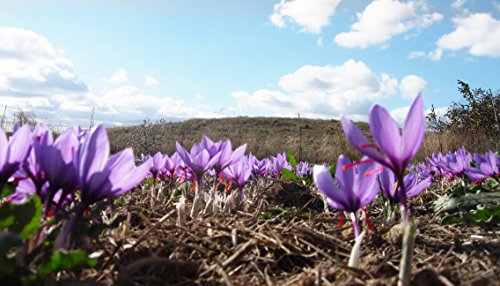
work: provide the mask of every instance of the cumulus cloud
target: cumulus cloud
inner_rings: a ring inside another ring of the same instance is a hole
[[[429,12],[427,7],[423,1],[413,1],[403,2],[391,0],[375,0],[368,5],[363,12],[357,14],[357,21],[351,27],[351,31],[340,33],[335,36],[334,41],[340,46],[351,48],[366,48],[373,45],[381,46],[395,36],[414,29],[420,29],[428,27],[434,23],[443,19],[443,15],[435,12]]]
[[[461,9],[466,1],[467,0],[456,0],[452,3],[451,7],[455,9]]]
[[[445,50],[455,51],[463,49],[467,49],[468,53],[475,56],[481,56],[500,57],[500,20],[498,20],[489,14],[485,13],[476,13],[464,16],[459,16],[452,19],[456,29],[452,32],[444,35],[439,38],[436,44],[437,46],[435,51],[431,53],[430,57],[434,60],[440,60]]]
[[[351,59],[341,65],[335,66],[320,66],[306,65],[289,74],[284,75],[278,82],[279,90],[262,89],[254,92],[240,91],[232,93],[233,97],[237,99],[239,109],[253,108],[257,110],[263,110],[280,115],[293,115],[300,112],[306,116],[315,117],[339,117],[342,113],[349,114],[351,118],[363,119],[370,107],[375,101],[393,96],[398,92],[398,80],[386,74],[376,75],[364,62]]]
[[[280,3],[275,4],[273,13],[269,18],[272,24],[280,28],[284,28],[291,24],[301,27],[301,31],[313,33],[319,33],[323,27],[330,25],[330,17],[334,14],[337,7],[341,0],[281,0]]]
[[[95,120],[105,122],[128,123],[137,123],[146,117],[155,118],[179,118],[200,117],[211,116],[205,109],[198,106],[192,108],[185,105],[183,101],[165,97],[161,98],[146,94],[142,89],[130,86],[124,86],[96,93],[77,77],[73,70],[73,64],[64,54],[62,50],[56,50],[47,38],[28,30],[9,27],[0,27],[0,105],[7,105],[7,117],[20,108],[32,112],[41,120],[65,125],[74,124],[88,125],[91,112],[95,107]],[[118,69],[116,73],[109,79],[109,83],[119,83],[126,80],[126,70]]]
[[[73,71],[72,63],[65,57],[63,52],[55,49],[47,39],[31,31],[23,29],[10,27],[0,27],[0,95],[4,96],[8,95],[12,97],[36,97],[47,94],[64,92],[75,93],[88,91],[88,87],[81,81],[77,77]]]
[[[120,68],[106,81],[112,84],[119,84],[127,81],[128,78],[126,70],[122,68]]]
[[[401,81],[399,87],[401,92],[401,96],[405,99],[411,99],[415,98],[418,94],[422,92],[428,88],[428,83],[426,80],[419,76],[413,75],[406,75]]]
[[[409,105],[403,107],[397,108],[390,111],[391,116],[402,126],[404,123],[404,121],[409,110],[410,106]],[[447,112],[448,107],[437,107],[439,108],[435,108],[435,112],[438,116],[439,117],[443,117]],[[425,115],[429,114],[431,111],[431,109],[428,109],[424,111]]]
[[[321,37],[318,37],[316,44],[318,47],[322,47],[324,46],[323,37],[319,36]]]
[[[408,59],[412,59],[421,58],[426,56],[426,52],[424,51],[411,51],[408,56]]]
[[[149,86],[159,85],[158,84],[160,83],[159,80],[152,76],[148,75],[146,75],[144,81],[145,79],[145,84]]]

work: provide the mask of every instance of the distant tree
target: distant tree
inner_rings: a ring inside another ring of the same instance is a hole
[[[454,102],[449,106],[444,118],[438,116],[433,107],[427,117],[429,128],[434,131],[441,134],[446,131],[452,132],[457,136],[461,136],[473,143],[477,145],[483,145],[487,143],[493,148],[498,149],[500,140],[500,91],[493,93],[490,89],[486,90],[481,88],[476,89],[472,89],[470,85],[458,79],[458,90],[467,103]],[[480,142],[486,140],[489,142]]]
[[[14,123],[18,123],[21,126],[25,125],[23,124],[27,124],[32,128],[30,129],[34,129],[37,123],[37,119],[35,114],[31,112],[27,112],[25,111],[21,108],[20,107],[16,113],[14,113]]]

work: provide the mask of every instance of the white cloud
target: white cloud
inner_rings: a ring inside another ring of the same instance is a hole
[[[323,37],[320,36],[320,38],[319,36],[316,43],[318,47],[322,47],[324,46]]]
[[[371,105],[378,100],[390,97],[398,93],[398,81],[386,74],[376,75],[364,62],[351,59],[338,66],[318,66],[306,65],[291,73],[284,75],[279,81],[280,90],[261,89],[252,93],[245,91],[235,92],[231,94],[238,102],[238,106],[241,110],[246,109],[264,110],[278,115],[294,115],[298,112],[306,116],[315,117],[337,117],[344,113],[351,117],[360,119],[364,118]]]
[[[357,14],[357,21],[351,27],[351,31],[337,34],[334,39],[337,44],[344,47],[353,48],[366,48],[373,45],[382,45],[393,37],[411,30],[426,28],[434,23],[443,19],[443,15],[435,12],[431,14],[423,1],[409,1],[403,3],[399,1],[389,0],[375,0],[368,5],[363,12]]]
[[[40,119],[47,122],[67,125],[72,124],[80,124],[84,126],[88,126],[92,109],[95,108],[95,122],[136,123],[146,117],[155,118],[176,118],[205,117],[214,116],[201,106],[190,107],[186,106],[183,101],[165,97],[161,98],[146,94],[143,90],[130,86],[125,86],[110,90],[105,90],[97,94],[88,88],[84,82],[80,81],[73,71],[73,65],[69,59],[64,56],[63,52],[55,49],[48,39],[31,31],[23,29],[6,27],[0,27],[0,106],[8,105],[7,116],[9,117],[20,108],[32,112]],[[126,72],[120,68],[115,75],[109,79],[115,83],[122,82],[126,77]]]
[[[330,17],[334,14],[337,7],[341,0],[281,0],[280,3],[275,4],[273,13],[269,18],[274,25],[280,28],[284,28],[291,23],[300,26],[302,31],[313,33],[319,33],[323,27],[330,25]]]
[[[475,56],[481,56],[500,57],[500,21],[494,18],[490,14],[484,13],[476,13],[465,16],[461,16],[453,18],[453,22],[456,27],[454,31],[448,34],[441,36],[436,43],[437,47],[435,51],[431,54],[431,58],[435,60],[440,60],[444,50],[458,51],[456,50],[467,49],[468,53]]]
[[[421,58],[426,56],[426,52],[422,51],[411,51],[408,56],[408,59],[412,59]]]
[[[390,111],[391,116],[402,126],[409,110],[410,106],[404,106]],[[435,111],[438,116],[439,117],[443,117],[447,112],[448,107],[437,107],[439,108],[435,108]],[[425,115],[429,114],[431,111],[431,109],[428,109],[424,111]]]
[[[198,93],[196,93],[195,96],[198,100],[203,101],[204,100],[204,96],[202,94]]]
[[[149,86],[159,85],[158,84],[160,83],[159,80],[152,76],[148,75],[146,75],[144,81],[145,79],[145,84]]]
[[[421,77],[414,75],[407,75],[402,79],[399,86],[401,93],[402,97],[405,99],[411,99],[415,98],[418,94],[422,92],[428,88],[428,82],[424,79]]]
[[[467,0],[456,0],[452,3],[451,7],[458,10],[459,9],[461,9],[466,1]]]
[[[106,81],[112,84],[119,84],[127,81],[128,77],[127,76],[127,71],[122,68],[120,68]]]

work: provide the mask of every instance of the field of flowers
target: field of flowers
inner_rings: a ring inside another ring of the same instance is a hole
[[[39,123],[33,131],[27,126],[17,126],[10,138],[0,129],[0,280],[3,285],[360,285],[368,283],[378,285],[396,284],[401,285],[498,285],[500,248],[500,158],[495,149],[485,153],[471,153],[464,148],[434,154],[421,163],[413,161],[424,139],[426,129],[422,97],[416,96],[401,130],[385,108],[375,105],[368,114],[371,138],[367,138],[353,122],[343,116],[341,122],[346,138],[364,158],[356,162],[341,154],[336,162],[314,164],[304,161],[298,162],[290,150],[267,158],[258,158],[247,151],[247,145],[233,146],[230,140],[213,141],[204,135],[193,147],[176,144],[176,153],[136,154],[129,147],[111,156],[108,136],[104,127],[99,125],[89,130],[70,128],[55,138],[47,126]]]

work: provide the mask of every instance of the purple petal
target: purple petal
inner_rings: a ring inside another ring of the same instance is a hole
[[[422,143],[425,133],[425,121],[423,105],[423,99],[420,93],[415,99],[410,108],[407,116],[405,120],[403,132],[404,152],[403,159],[405,164],[409,163],[418,151]]]
[[[403,169],[401,164],[402,158],[402,140],[398,126],[395,120],[390,115],[388,111],[378,105],[374,105],[370,111],[369,116],[370,129],[374,140],[382,151],[388,158],[389,167],[400,171]]]
[[[109,158],[109,143],[107,135],[105,130],[102,125],[97,125],[86,137],[83,143],[80,147],[78,151],[77,162],[78,169],[81,180],[85,181],[89,180],[94,173],[102,171]]]
[[[0,174],[6,162],[8,153],[8,141],[6,136],[3,130],[0,127]]]
[[[313,169],[313,178],[316,186],[321,193],[326,197],[328,202],[331,207],[339,211],[346,211],[347,203],[341,191],[337,187],[334,182],[329,171],[329,169],[324,166],[320,165],[315,165]]]
[[[182,145],[179,144],[181,143],[176,142],[176,146],[177,154],[183,162],[189,166],[192,165],[192,159],[190,155]]]
[[[361,153],[377,161],[382,164],[386,164],[385,160],[381,154],[374,148],[370,147],[361,147],[366,146],[372,145],[371,144],[361,131],[352,121],[348,119],[344,116],[342,116],[341,121],[344,132],[349,142]]]
[[[20,163],[27,159],[31,146],[31,133],[29,125],[27,124],[22,127],[18,129],[16,133],[10,138],[9,145],[9,157],[7,162],[12,164],[15,163]]]

